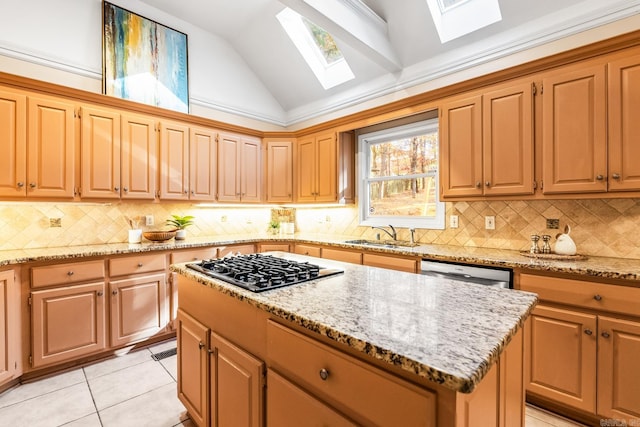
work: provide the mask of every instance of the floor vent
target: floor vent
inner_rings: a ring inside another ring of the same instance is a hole
[[[156,353],[151,355],[151,356],[153,360],[158,361],[172,356],[177,354],[177,348],[167,350]]]

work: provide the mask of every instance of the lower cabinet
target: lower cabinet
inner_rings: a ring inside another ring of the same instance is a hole
[[[18,284],[15,283],[13,270],[0,271],[0,385],[10,381],[20,375],[20,335],[19,295]]]
[[[39,290],[31,292],[32,328],[32,366],[37,367],[67,361],[106,349],[106,338],[105,281],[101,282],[70,286],[44,290]]]
[[[364,253],[362,256],[362,264],[364,265],[377,267],[413,273],[416,273],[417,265],[417,259],[394,257],[383,255]]]
[[[200,427],[214,425],[219,426],[259,427],[264,425],[264,363],[229,341],[212,331],[180,309],[177,316],[178,325],[178,397],[185,406],[196,424]]]
[[[346,250],[323,247],[321,253],[321,257],[323,258],[345,262],[356,264],[362,264],[362,252],[350,251]]]

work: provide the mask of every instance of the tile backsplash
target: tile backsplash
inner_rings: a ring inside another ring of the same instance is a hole
[[[417,229],[416,236],[417,241],[426,243],[522,250],[528,249],[530,234],[549,234],[554,237],[568,223],[571,227],[571,233],[580,254],[640,259],[640,241],[637,237],[637,231],[640,227],[640,199],[592,199],[588,200],[562,200],[447,202],[446,206],[447,215],[459,215],[459,228],[438,230]],[[188,228],[188,235],[205,236],[244,234],[265,235],[273,211],[267,207],[197,207],[191,204],[167,203],[40,203],[6,202],[0,204],[0,250],[125,242],[129,227],[125,217],[137,218],[143,223],[143,216],[152,215],[156,224],[148,229],[162,228],[165,220],[173,214],[196,216],[196,224]],[[355,207],[308,208],[299,205],[294,211],[296,231],[307,233],[334,234],[375,238],[376,230],[358,225],[358,211]],[[496,216],[496,230],[484,230],[484,216]],[[547,219],[559,219],[560,230],[547,229]],[[409,239],[408,229],[399,229],[399,239]]]

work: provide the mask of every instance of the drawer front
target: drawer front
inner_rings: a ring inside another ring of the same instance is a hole
[[[82,262],[68,263],[37,267],[31,268],[31,288],[38,288],[55,285],[63,285],[92,280],[99,280],[105,278],[105,264],[103,260],[95,260]]]
[[[395,270],[415,273],[417,268],[417,261],[414,259],[396,258],[383,255],[371,254],[365,253],[363,256],[363,265],[372,266]]]
[[[316,257],[320,257],[321,255],[321,249],[322,248],[313,246],[296,244],[295,247],[295,253],[298,254]]]
[[[539,295],[540,300],[550,302],[572,305],[580,307],[621,313],[638,316],[640,312],[638,304],[640,300],[640,288],[589,282],[577,280],[524,274],[520,274],[520,289],[536,293]]]
[[[236,253],[245,254],[251,254],[256,252],[255,245],[243,245],[227,246],[219,247],[218,252],[218,257],[221,258],[230,254],[238,254]]]
[[[384,426],[410,425],[435,426],[435,394],[415,386],[341,352],[272,321],[268,321],[267,330],[267,358],[269,366],[296,384],[361,424],[370,424]]]
[[[362,264],[362,253],[343,250],[331,249],[327,248],[323,248],[321,254],[322,252],[322,258],[357,264]]]
[[[172,251],[170,258],[170,263],[173,264],[188,262],[198,261],[206,259],[215,259],[217,256],[217,248],[213,247],[208,248],[203,248],[173,252]]]
[[[279,251],[285,252],[289,252],[290,248],[289,244],[261,244],[260,247],[260,252]]]
[[[109,264],[110,276],[118,276],[136,274],[164,270],[166,269],[166,256],[163,254],[153,254],[151,255],[139,255],[110,259]]]

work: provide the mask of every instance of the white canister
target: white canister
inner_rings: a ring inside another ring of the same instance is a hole
[[[128,230],[128,243],[141,243],[142,235],[142,230],[140,229],[130,229],[132,230]]]

